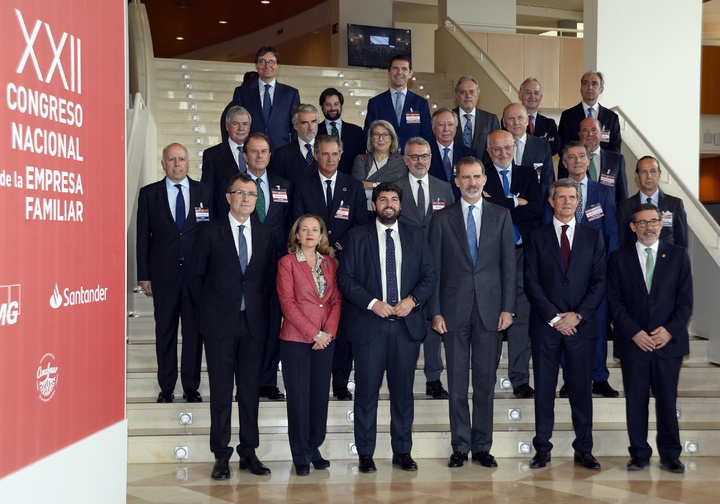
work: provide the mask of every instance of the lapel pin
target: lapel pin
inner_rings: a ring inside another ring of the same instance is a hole
[[[347,188],[345,187],[343,187],[343,192],[347,192]]]
[[[661,257],[664,258],[666,257],[666,254],[663,253]]]

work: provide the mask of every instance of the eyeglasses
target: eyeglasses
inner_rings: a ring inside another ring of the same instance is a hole
[[[654,219],[648,220],[644,220],[634,221],[634,223],[637,227],[644,228],[649,224],[653,226],[655,226],[662,221],[660,220],[662,219],[655,218]]]
[[[378,139],[383,138],[381,139],[386,139],[390,137],[390,135],[388,132],[384,132],[380,133],[378,132],[376,132],[371,134],[371,137]]]
[[[257,192],[252,192],[241,190],[237,190],[235,191],[229,191],[228,194],[232,194],[237,195],[241,197],[255,198],[259,197]]]
[[[407,156],[413,161],[423,160],[424,161],[428,160],[430,158],[430,154],[426,153],[424,154],[408,154]]]
[[[260,66],[267,66],[274,67],[277,65],[277,61],[275,60],[269,60],[261,59],[257,61]]]

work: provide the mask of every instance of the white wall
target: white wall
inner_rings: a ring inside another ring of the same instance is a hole
[[[698,147],[700,91],[702,6],[700,1],[654,0],[585,0],[585,37],[584,68],[602,70],[606,81],[604,94],[599,99],[606,108],[619,105],[631,121],[635,123],[653,146],[697,197],[699,190],[699,170]]]
[[[438,0],[438,24],[446,17],[450,17],[464,29],[468,31],[498,32],[515,33],[515,28],[475,28],[465,23],[477,23],[512,26],[516,25],[516,0]]]
[[[413,23],[395,23],[394,27],[400,29],[408,29],[412,31],[412,58],[413,70],[417,72],[434,72],[435,66],[434,33],[437,28],[435,24]]]

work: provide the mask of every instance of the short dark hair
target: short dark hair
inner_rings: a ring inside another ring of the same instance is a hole
[[[333,143],[337,144],[339,152],[342,156],[343,150],[343,144],[340,138],[330,135],[318,135],[315,139],[313,146],[313,155],[318,155],[320,151],[322,144],[329,144]]]
[[[254,183],[253,179],[248,173],[244,172],[239,172],[231,177],[228,182],[226,193],[230,193],[235,182],[240,180],[244,183]]]
[[[280,59],[278,51],[272,46],[264,46],[259,48],[255,55],[254,61],[257,65],[260,57],[261,56],[269,52],[273,53],[278,65],[280,63]]]
[[[402,202],[403,191],[398,185],[393,182],[389,182],[385,181],[387,182],[382,182],[373,188],[372,195],[372,202],[375,203],[378,197],[380,192],[395,192],[398,196],[399,200]]]
[[[334,95],[338,96],[339,101],[341,105],[344,105],[344,98],[341,92],[335,88],[330,88],[324,89],[321,94],[319,100],[319,104],[322,109],[323,104],[327,98]]]
[[[266,141],[268,145],[268,146],[271,150],[271,144],[269,138],[264,133],[260,132],[254,132],[249,135],[245,141],[242,151],[243,153],[247,153],[247,146],[251,139],[261,139]]]
[[[572,179],[568,178],[562,178],[552,183],[548,191],[548,198],[554,201],[557,190],[557,188],[561,187],[568,188],[575,188],[576,196],[579,200],[581,192],[580,185]]]
[[[564,145],[561,151],[561,155],[560,158],[563,162],[570,148],[579,147],[583,147],[589,159],[590,155],[590,151],[588,146],[583,142],[579,140],[574,140]]]
[[[412,64],[411,57],[406,53],[396,53],[396,54],[392,56],[390,60],[389,59],[388,72],[392,67],[392,63],[397,60],[399,60],[407,62],[408,64],[409,69],[412,70]]]
[[[482,174],[485,175],[485,167],[481,160],[476,157],[472,156],[467,156],[462,158],[456,163],[454,176],[458,176],[460,172],[460,168],[465,165],[478,164],[482,167]]]
[[[655,211],[660,219],[660,212],[659,208],[652,203],[642,203],[633,208],[633,222],[635,219],[635,215],[640,212],[648,210]]]
[[[646,155],[637,160],[635,172],[638,173],[639,169],[639,163],[642,161],[650,160],[654,161],[657,168],[660,173],[661,169],[661,168],[658,160],[654,157],[649,155]]]

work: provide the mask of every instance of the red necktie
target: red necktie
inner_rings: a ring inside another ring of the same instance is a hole
[[[529,131],[531,136],[534,136],[534,117],[533,115],[529,115]]]
[[[568,268],[570,257],[570,247],[569,240],[567,236],[566,232],[569,226],[570,225],[561,225],[562,231],[560,242],[561,253],[566,271]]]

